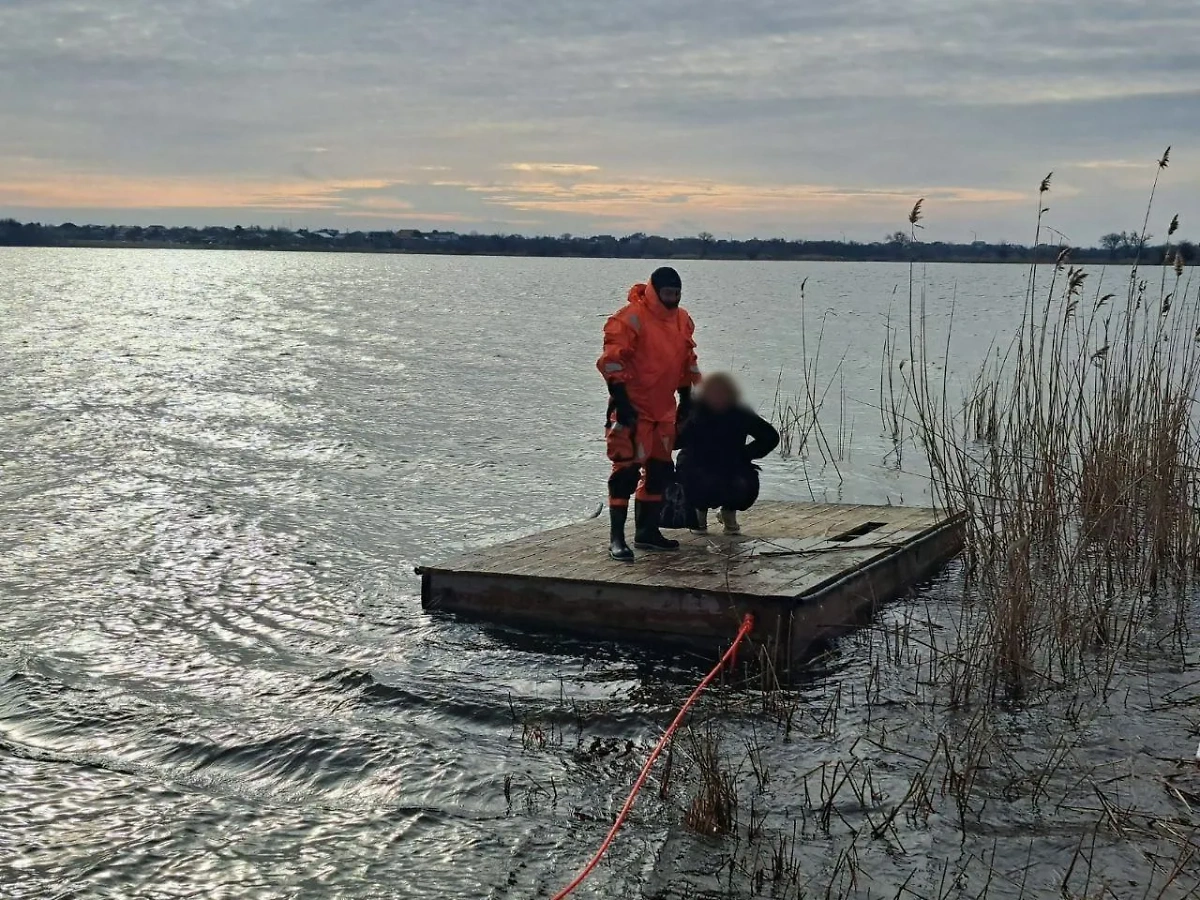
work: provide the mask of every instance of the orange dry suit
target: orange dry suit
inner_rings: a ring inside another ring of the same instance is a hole
[[[616,422],[615,414],[610,413],[607,431],[607,449],[614,468],[609,482],[611,506],[626,505],[636,485],[638,500],[653,502],[660,500],[665,481],[669,479],[676,426],[676,391],[695,385],[700,380],[693,321],[685,309],[664,307],[651,284],[637,284],[630,289],[627,305],[608,319],[604,328],[603,352],[596,365],[606,381],[622,383],[638,416],[634,432]]]

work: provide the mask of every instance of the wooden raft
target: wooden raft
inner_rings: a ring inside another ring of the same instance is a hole
[[[961,519],[930,509],[919,508],[763,502],[741,516],[742,536],[725,536],[714,520],[707,535],[670,532],[683,545],[677,553],[640,552],[634,565],[615,563],[607,557],[607,517],[548,531],[461,555],[439,564],[419,567],[424,609],[442,610],[541,631],[690,647],[710,651],[729,641],[746,611],[755,615],[754,641],[768,648],[777,663],[800,660],[814,644],[864,622],[876,605],[903,592],[932,573],[961,549]]]

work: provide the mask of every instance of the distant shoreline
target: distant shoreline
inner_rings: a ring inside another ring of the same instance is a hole
[[[417,250],[344,247],[248,247],[160,242],[93,241],[14,245],[0,244],[0,249],[110,249],[212,251],[236,252],[347,255],[379,255],[549,259],[584,260],[588,259],[663,260],[682,262],[764,262],[905,263],[909,261],[886,257],[808,256],[780,257],[761,256],[757,257],[712,255],[703,257],[674,255],[662,256],[596,255],[556,253],[540,254],[513,252],[494,252],[423,249]],[[947,257],[923,256],[918,261],[924,263],[1027,265],[1034,261],[1032,256],[1003,259],[967,259]],[[1045,250],[1038,261],[1044,263],[1050,261],[1052,254]]]
[[[1045,264],[1054,260],[1057,249],[1044,247],[1036,260],[1032,253],[1004,258],[966,258],[925,254],[911,260],[882,256],[797,255],[788,257],[715,255],[703,256],[649,256],[584,254],[499,252],[425,249],[412,250],[404,249],[354,247],[253,247],[162,242],[80,241],[70,242],[30,244],[0,244],[0,249],[112,249],[247,252],[274,254],[291,253],[341,255],[376,255],[544,259],[665,260],[681,262],[750,262],[769,263],[810,262],[855,264],[860,263],[880,263],[903,264],[910,262],[965,265],[1029,265],[1035,262]],[[1100,259],[1074,257],[1075,262],[1108,265],[1133,265],[1134,258]]]
[[[436,256],[478,256],[512,258],[623,259],[738,261],[1032,264],[1055,261],[1064,248],[1046,243],[1035,248],[1018,244],[975,241],[968,244],[918,241],[898,230],[879,242],[767,239],[718,239],[708,232],[692,237],[670,238],[640,233],[624,236],[542,236],[466,234],[433,230],[355,231],[213,226],[203,228],[189,227],[93,225],[22,223],[12,219],[0,219],[0,246],[103,249],[250,250],[272,252],[367,253]],[[1071,263],[1128,265],[1137,262],[1147,265],[1196,261],[1197,247],[1189,242],[1151,245],[1133,233],[1106,234],[1100,247],[1073,247],[1068,251]]]

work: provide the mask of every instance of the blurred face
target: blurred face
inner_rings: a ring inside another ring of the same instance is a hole
[[[662,287],[658,292],[659,299],[666,308],[671,309],[677,308],[681,301],[681,289],[673,287]]]
[[[719,381],[705,383],[702,389],[701,396],[704,403],[715,412],[726,412],[735,404],[736,398],[734,393],[726,383]]]

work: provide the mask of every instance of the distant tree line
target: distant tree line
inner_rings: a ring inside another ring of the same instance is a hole
[[[896,232],[877,242],[767,239],[720,239],[705,231],[693,237],[672,238],[638,233],[622,236],[533,236],[416,230],[354,231],[243,227],[175,227],[20,223],[13,219],[0,219],[0,246],[87,247],[167,247],[213,249],[368,252],[545,257],[754,260],[906,261],[949,262],[1028,262],[1035,258],[1045,260],[1059,251],[1059,246],[1044,245],[1036,249],[1015,243],[975,241],[970,243],[914,242],[906,232]],[[1074,262],[1157,263],[1173,261],[1177,253],[1187,265],[1197,260],[1197,247],[1189,241],[1154,245],[1137,230],[1103,235],[1098,246],[1072,248]]]

